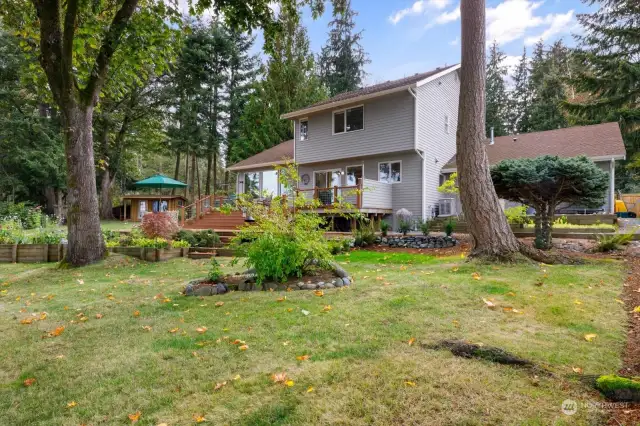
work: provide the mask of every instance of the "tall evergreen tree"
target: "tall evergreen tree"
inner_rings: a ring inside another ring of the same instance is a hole
[[[531,75],[530,79],[532,96],[529,120],[529,131],[543,131],[567,127],[568,123],[562,107],[563,102],[567,99],[565,78],[568,71],[570,52],[560,39],[546,52],[542,40],[535,46],[531,67]]]
[[[526,48],[524,48],[523,54],[517,66],[513,77],[514,87],[509,97],[508,130],[512,134],[521,133],[525,133],[529,131],[529,120],[531,97],[529,78],[529,67]]]
[[[366,74],[363,67],[370,62],[361,44],[363,31],[355,32],[355,23],[354,18],[359,14],[352,9],[350,0],[345,0],[344,5],[334,7],[334,18],[329,24],[330,29],[328,39],[319,56],[318,63],[322,83],[328,88],[330,96],[334,96],[340,93],[351,91],[361,87]]]
[[[226,142],[226,164],[229,165],[241,160],[235,156],[238,150],[234,147],[239,144],[242,137],[241,119],[260,71],[260,61],[258,55],[249,54],[255,39],[241,32],[230,30],[231,53],[228,71],[228,81],[226,89],[228,96],[228,126]],[[225,183],[228,183],[228,172],[225,176]]]
[[[578,90],[587,94],[585,102],[566,104],[569,111],[590,123],[616,121],[620,123],[629,159],[633,158],[631,165],[636,168],[640,167],[640,63],[638,59],[640,51],[640,6],[636,0],[582,0],[589,6],[596,4],[600,6],[595,12],[577,16],[584,31],[578,38],[580,45],[575,55],[581,66],[572,80]],[[633,183],[633,177],[628,170],[623,169],[616,176],[622,178],[619,185],[630,187]]]
[[[486,77],[486,118],[485,123],[487,136],[491,133],[491,128],[493,128],[495,136],[503,136],[508,133],[506,126],[508,120],[507,116],[508,108],[508,99],[505,82],[505,78],[508,72],[507,68],[503,64],[506,57],[504,53],[499,49],[497,42],[494,41],[490,48],[487,64]]]
[[[315,65],[313,56],[310,51],[308,35],[305,27],[301,25],[298,11],[282,11],[280,17],[282,31],[269,41],[271,54],[267,62],[265,79],[256,84],[241,121],[241,130],[242,136],[233,147],[232,156],[238,160],[246,158],[280,143],[293,137],[293,127],[290,121],[280,119],[281,114],[312,104],[326,98],[327,95],[314,71]]]

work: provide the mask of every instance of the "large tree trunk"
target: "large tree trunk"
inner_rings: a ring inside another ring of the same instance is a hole
[[[185,156],[185,182],[186,184],[185,189],[185,193],[184,195],[187,200],[189,200],[189,183],[190,185],[189,178],[189,149],[187,148]]]
[[[111,196],[111,190],[113,183],[114,179],[111,175],[109,167],[105,167],[105,169],[102,175],[101,183],[100,200],[100,218],[103,220],[114,220],[113,211],[113,206]]]
[[[556,204],[549,203],[551,204],[543,204],[536,207],[535,224],[535,247],[544,250],[548,250],[553,247],[552,240],[552,227]]]
[[[67,198],[68,248],[66,260],[75,267],[90,264],[103,258],[106,252],[101,230],[99,216],[99,209],[95,173],[92,128],[92,122],[93,108],[76,105],[62,111],[68,174],[67,185],[68,189]]]
[[[490,176],[489,165],[485,149],[486,138],[485,129],[485,0],[461,0],[462,50],[462,63],[460,73],[460,93],[457,138],[457,154],[456,159],[458,171],[461,203],[465,206],[465,214],[474,243],[470,256],[496,260],[513,260],[519,251],[519,244],[509,226],[505,215],[501,207]]]
[[[214,152],[213,161],[213,193],[215,194],[217,182],[217,174],[218,172],[217,167],[218,157],[217,148]]]

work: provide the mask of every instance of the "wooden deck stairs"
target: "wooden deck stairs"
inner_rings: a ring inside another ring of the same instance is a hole
[[[228,214],[215,210],[229,201],[223,196],[214,196],[210,195],[196,201],[192,204],[181,208],[180,213],[182,229],[201,230],[211,229],[216,231],[221,230],[234,230],[245,224],[245,218],[243,212],[239,210],[233,210]]]

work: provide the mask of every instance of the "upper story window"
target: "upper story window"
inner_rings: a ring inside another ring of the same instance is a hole
[[[444,123],[445,131],[446,134],[449,134],[450,132],[449,116],[447,115],[445,115]]]
[[[357,107],[351,108],[339,111],[333,113],[333,133],[336,134],[360,130],[364,129],[364,108],[362,105]]]
[[[300,141],[304,141],[308,139],[308,120],[306,119],[302,119],[304,120],[300,120]]]
[[[383,162],[379,163],[379,181],[387,183],[401,183],[401,161],[395,161],[393,162]]]

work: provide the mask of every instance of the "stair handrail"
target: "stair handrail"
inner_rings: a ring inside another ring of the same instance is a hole
[[[211,194],[204,197],[195,201],[191,204],[184,206],[180,208],[181,216],[181,226],[184,227],[186,219],[186,210],[195,206],[196,212],[195,218],[199,219],[201,215],[215,208],[215,203],[216,199],[220,199],[220,207],[222,207],[223,203],[228,197],[223,195],[216,195]],[[209,206],[203,208],[204,202],[209,198]]]

